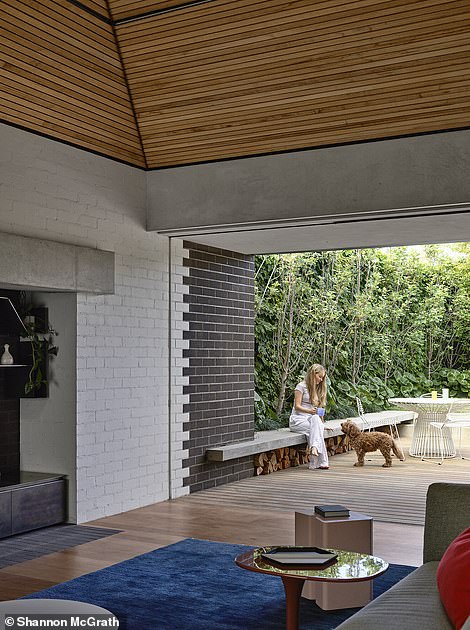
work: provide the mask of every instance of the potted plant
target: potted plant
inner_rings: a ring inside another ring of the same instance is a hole
[[[47,314],[47,308],[34,306],[26,303],[25,297],[23,296],[21,313],[24,326],[24,331],[21,337],[29,342],[28,350],[29,358],[28,364],[31,366],[28,372],[24,388],[25,395],[42,396],[47,395],[47,387],[49,383],[48,376],[48,361],[50,356],[57,356],[58,348],[55,342],[55,337],[58,333],[49,325]]]
[[[53,328],[48,327],[46,333],[40,332],[41,327],[36,324],[29,321],[25,325],[26,332],[24,336],[27,338],[31,345],[31,366],[24,389],[26,395],[39,390],[44,386],[47,387],[48,383],[47,374],[47,363],[49,356],[57,356],[58,348],[54,342],[54,338],[57,333]]]

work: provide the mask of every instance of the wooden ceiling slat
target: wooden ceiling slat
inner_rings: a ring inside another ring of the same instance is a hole
[[[122,81],[116,81],[116,72],[102,66],[92,63],[83,63],[86,61],[81,59],[79,63],[74,56],[65,57],[63,48],[59,53],[52,48],[48,50],[41,41],[36,38],[31,37],[28,43],[28,48],[25,48],[21,37],[16,31],[5,28],[2,35],[5,50],[10,50],[13,55],[17,55],[24,60],[29,59],[31,64],[35,63],[38,67],[47,68],[51,68],[53,72],[61,72],[65,75],[68,70],[73,75],[76,73],[84,79],[90,77],[100,77],[101,81],[111,90],[121,94],[127,94],[127,89]]]
[[[199,71],[209,78],[213,73],[222,74],[224,69],[231,74],[244,74],[248,69],[268,63],[275,68],[291,63],[299,63],[305,60],[315,64],[331,58],[332,63],[339,57],[342,63],[344,56],[352,55],[357,51],[377,51],[378,55],[401,44],[412,47],[422,45],[424,41],[445,35],[451,37],[463,34],[468,38],[470,27],[470,12],[465,20],[460,14],[453,18],[439,19],[429,22],[423,21],[416,30],[404,27],[384,29],[371,39],[359,39],[355,37],[339,37],[335,39],[328,37],[313,41],[309,38],[295,40],[295,45],[288,47],[288,40],[280,45],[276,43],[258,47],[255,52],[252,46],[221,50],[216,55],[213,50],[208,54],[199,52],[196,56],[185,56],[148,58],[146,63],[126,62],[127,74],[132,77],[133,85],[141,83],[148,78],[148,73],[152,71],[152,80],[160,79],[176,80]],[[376,38],[380,39],[379,47]]]
[[[127,50],[123,49],[128,73],[149,70],[153,72],[161,71],[166,72],[177,71],[183,67],[211,66],[219,61],[239,58],[240,61],[251,60],[260,56],[269,54],[274,58],[278,58],[281,63],[284,58],[295,55],[301,49],[322,52],[338,47],[364,44],[371,46],[374,42],[379,51],[383,42],[378,43],[382,33],[391,35],[387,41],[394,41],[394,37],[400,37],[424,30],[428,24],[433,24],[433,34],[439,33],[435,29],[440,27],[448,32],[463,26],[470,27],[470,12],[466,11],[433,20],[424,20],[418,25],[410,25],[405,23],[392,21],[386,29],[379,25],[365,37],[354,33],[340,33],[333,31],[326,32],[314,38],[307,28],[297,32],[295,36],[279,32],[272,38],[267,39],[263,36],[252,40],[234,39],[224,46],[224,39],[209,40],[207,46],[187,47],[175,51],[168,49],[146,52],[143,45],[138,57],[129,56]]]
[[[346,127],[351,125],[358,126],[365,124],[372,119],[377,118],[384,121],[402,120],[404,116],[402,112],[392,108],[381,109],[372,114],[368,111],[361,110],[356,113],[350,112],[347,116],[342,113],[331,116],[318,115],[312,118],[306,123],[297,123],[290,126],[284,124],[281,128],[258,129],[255,136],[260,139],[277,138],[288,138],[294,135],[302,135],[306,133],[313,133],[317,130],[325,131],[331,128]],[[231,132],[226,131],[222,140],[219,134],[206,137],[198,137],[193,133],[191,143],[192,148],[216,146],[225,143],[235,144],[245,142],[253,138],[253,131],[243,128],[243,132],[239,130]],[[439,112],[452,112],[456,110],[460,112],[466,105],[466,98],[456,103],[432,106],[413,106],[408,111],[417,117],[431,113],[436,116]],[[176,137],[170,133],[165,142],[165,148],[169,151],[180,148],[184,150],[187,146],[187,137]],[[146,149],[160,146],[160,142],[153,142],[153,136],[151,141],[146,143]]]
[[[355,2],[347,2],[332,0],[318,1],[313,4],[311,0],[276,0],[269,2],[265,0],[232,0],[217,4],[197,5],[192,6],[190,10],[164,14],[117,26],[120,30],[120,39],[125,43],[135,37],[144,38],[150,35],[156,28],[168,36],[174,33],[197,31],[223,24],[234,24],[239,22],[242,14],[244,21],[251,19],[265,22],[270,16],[281,15],[288,17],[295,16],[310,15],[313,9],[318,20],[327,15],[330,19],[338,13],[348,12],[351,17],[364,11],[383,9],[391,6],[398,7],[412,4],[409,0],[359,0]],[[426,0],[413,0],[422,3]]]
[[[329,130],[325,133],[314,135],[305,135],[296,139],[297,148],[306,148],[328,146],[353,142],[364,141],[404,135],[411,135],[441,130],[443,122],[447,120],[450,125],[444,129],[455,128],[460,128],[466,125],[468,120],[468,113],[464,110],[462,113],[449,116],[428,117],[421,120],[409,121],[394,124],[393,129],[389,136],[384,135],[384,123],[380,121],[376,123],[371,122],[368,127],[362,126],[351,131],[341,130]],[[221,160],[244,156],[274,153],[285,150],[285,142],[263,142],[261,138],[256,138],[252,143],[234,147],[226,144],[213,150],[199,149],[196,160],[188,160],[188,151],[172,152],[163,149],[158,152],[147,151],[147,159],[150,164],[157,164],[161,167]]]
[[[446,128],[462,121],[470,84],[470,7],[467,0],[448,2],[418,0],[381,2],[333,0],[319,3],[258,0],[231,0],[227,2],[199,6],[198,10],[170,13],[119,26],[117,31],[145,151],[150,165],[188,163],[231,156],[284,150],[313,146],[327,135],[334,139],[375,135],[377,125],[382,121],[384,137],[402,133],[408,121],[415,121],[420,131],[425,124],[433,127],[438,119]]]
[[[102,20],[98,20],[92,15],[72,5],[69,0],[35,0],[35,9],[42,22],[61,29],[72,30],[79,35],[100,41],[104,41],[109,45],[115,44],[112,28],[110,24]],[[25,3],[20,0],[8,0],[13,3],[19,8]]]
[[[56,111],[52,110],[49,103],[44,107],[39,104],[39,99],[35,99],[32,103],[34,106],[36,117],[41,117],[42,122],[47,122],[53,128],[57,129],[60,122],[68,131],[68,133],[81,135],[85,130],[97,140],[110,146],[132,152],[135,145],[132,136],[124,132],[119,133],[116,129],[110,134],[105,128],[100,128],[98,124],[82,115],[72,119],[66,115],[59,116]],[[8,108],[8,103],[18,112],[28,113],[29,109],[28,105],[24,105],[24,95],[16,96],[13,90],[5,91],[1,90],[3,104]]]
[[[107,47],[104,43],[100,43],[94,39],[82,37],[77,35],[71,30],[67,31],[55,25],[54,37],[56,46],[62,42],[73,45],[80,51],[86,49],[89,55],[101,55],[104,57],[117,68],[120,68],[119,60],[116,56],[112,46]],[[36,16],[37,14],[22,12],[32,8],[30,5],[21,5],[22,11],[11,5],[3,4],[2,9],[4,16],[9,15],[18,25],[36,30],[50,38],[51,33],[51,29],[54,29],[54,21],[52,18],[46,23],[42,20],[40,15]],[[5,0],[5,2],[12,3],[16,0]],[[34,12],[36,4],[32,9]]]
[[[447,63],[451,54],[453,64],[463,57],[470,58],[470,40],[466,37],[466,45],[452,47],[446,55],[442,55],[442,47],[438,44],[430,50],[422,50],[416,54],[409,54],[405,56],[390,57],[385,60],[368,59],[365,55],[353,65],[351,57],[340,67],[336,66],[332,68],[317,66],[313,68],[311,64],[303,64],[296,67],[295,78],[291,71],[272,71],[267,80],[265,74],[258,72],[242,80],[230,77],[208,82],[197,80],[186,85],[179,82],[173,88],[157,89],[153,86],[133,90],[134,100],[140,111],[147,105],[156,105],[166,103],[191,104],[195,102],[201,102],[211,97],[223,98],[230,95],[239,96],[261,91],[269,91],[272,86],[281,87],[295,86],[301,84],[308,85],[314,89],[313,82],[317,82],[321,77],[326,75],[330,77],[337,75],[346,78],[348,73],[354,74],[362,71],[369,72],[381,69],[391,72],[405,68],[418,62],[424,62],[428,68],[439,66],[442,62]]]
[[[34,3],[5,0],[1,19],[5,26],[5,36],[0,42],[0,91],[4,91],[6,120],[141,166],[145,162],[126,83],[127,79],[149,167],[183,164],[461,127],[470,125],[470,6],[466,0],[217,0],[119,25],[114,29],[95,14],[107,16],[107,0],[84,0],[91,13],[67,0],[38,0]],[[174,0],[108,0],[112,17],[138,14],[172,4]],[[116,32],[125,73],[114,37]],[[25,32],[30,36],[31,44],[26,43]]]
[[[98,84],[89,87],[83,82],[72,83],[71,81],[33,69],[17,60],[13,63],[5,61],[6,55],[0,53],[0,58],[4,58],[2,71],[19,82],[30,86],[33,90],[38,89],[55,96],[59,102],[65,97],[73,100],[83,108],[85,99],[94,100],[101,105],[101,108],[108,108],[117,114],[126,110],[127,103],[124,98],[108,95],[100,89]]]
[[[337,32],[344,28],[349,31],[356,30],[359,37],[361,28],[367,29],[368,23],[382,24],[385,18],[398,16],[394,19],[411,24],[416,17],[422,18],[423,6],[428,12],[438,5],[442,10],[442,3],[437,0],[421,0],[411,3],[400,0],[403,5],[400,12],[394,13],[387,2],[384,9],[373,11],[365,15],[361,12],[346,12],[332,19],[329,14],[320,18],[315,9],[315,5],[311,5],[309,11],[300,18],[296,15],[284,20],[285,27],[281,18],[275,17],[269,22],[265,19],[247,19],[242,15],[238,15],[238,20],[229,20],[225,23],[220,19],[210,28],[206,22],[196,22],[189,28],[179,28],[173,32],[163,28],[157,21],[149,33],[139,33],[135,41],[127,41],[121,31],[124,29],[131,33],[132,23],[118,28],[119,38],[122,46],[130,56],[134,50],[138,52],[148,44],[150,53],[171,48],[173,43],[179,47],[186,45],[197,46],[214,40],[225,39],[228,44],[233,40],[253,38],[257,36],[272,37],[273,31],[285,33],[293,36],[308,30],[314,36],[315,32],[327,28],[331,31]],[[449,7],[446,14],[468,8],[467,0],[454,0],[447,3]],[[154,37],[158,32],[158,38]]]
[[[85,75],[78,65],[74,67],[69,65],[65,67],[44,56],[41,51],[34,51],[30,50],[23,52],[18,44],[5,37],[3,40],[4,48],[4,52],[0,52],[0,58],[4,60],[6,64],[14,67],[18,65],[28,71],[33,64],[35,68],[35,75],[47,78],[51,76],[59,78],[68,86],[71,80],[79,85],[87,85],[93,93],[100,93],[112,99],[116,97],[126,104],[128,103],[128,93],[126,87],[122,84],[115,81],[96,72]]]
[[[115,80],[121,70],[115,63],[111,65],[107,60],[100,57],[99,55],[93,56],[87,54],[86,50],[77,50],[76,46],[72,46],[62,42],[60,49],[50,45],[50,33],[38,33],[32,30],[28,34],[28,43],[25,47],[24,34],[24,28],[3,18],[2,23],[2,31],[7,35],[9,40],[18,42],[18,44],[24,51],[35,50],[41,50],[43,55],[51,57],[56,64],[63,63],[67,65],[71,65],[95,72],[99,72],[101,67],[103,74]]]
[[[85,6],[94,11],[103,17],[109,19],[110,17],[106,0],[80,0],[80,3]]]
[[[112,28],[98,17],[64,0],[40,0],[34,3],[24,3],[17,0],[3,0],[1,16],[5,34],[0,41],[0,87],[3,94],[2,120],[72,143],[139,166],[146,165]]]
[[[158,1],[152,0],[109,0],[110,8],[113,19],[117,20],[131,17],[152,11],[166,9],[182,4],[184,0],[162,0]]]
[[[109,137],[113,133],[118,137],[124,136],[134,141],[134,129],[125,118],[121,119],[104,107],[96,107],[91,102],[85,111],[81,101],[74,101],[68,98],[64,98],[60,112],[66,112],[72,115],[73,121],[82,120],[88,125],[95,125],[102,130],[103,134]],[[58,103],[55,94],[48,93],[38,89],[33,93],[28,89],[28,85],[22,85],[16,79],[12,79],[5,74],[0,76],[0,85],[3,86],[4,91],[19,100],[27,101],[34,105],[35,110],[39,107],[53,111],[57,110]],[[109,127],[102,124],[108,122]]]
[[[364,114],[363,110],[357,111],[351,110],[336,114],[333,118],[330,114],[316,116],[314,119],[296,120],[295,124],[288,124],[284,118],[282,131],[275,130],[270,126],[261,126],[250,128],[244,128],[244,134],[237,130],[225,131],[225,141],[234,144],[248,140],[253,137],[254,130],[259,138],[283,138],[314,131],[318,129],[325,131],[329,128],[335,128],[339,125],[357,125],[366,122],[371,119],[371,112]],[[433,104],[410,104],[409,111],[418,117],[428,114],[431,108],[435,114],[442,112],[449,113],[455,110],[461,111],[465,108],[468,97],[468,93],[460,97],[459,101],[454,103],[445,102]],[[161,147],[161,142],[165,142],[166,149],[170,151],[174,149],[187,147],[187,136],[171,134],[158,138],[152,135],[152,141],[146,142],[146,150]],[[220,135],[215,135],[192,134],[192,143],[194,147],[206,147],[220,144]],[[374,116],[384,121],[401,120],[403,115],[391,107],[373,109]]]
[[[272,127],[272,120],[277,119],[287,126],[304,123],[313,120],[317,121],[323,118],[333,118],[340,115],[344,116],[350,113],[364,112],[364,108],[359,105],[351,105],[350,100],[346,97],[331,104],[326,99],[324,104],[313,111],[309,111],[300,117],[297,110],[286,108],[276,113],[276,119],[273,112],[260,113],[257,117],[253,117],[248,123],[242,118],[228,123],[217,120],[202,123],[197,127],[189,127],[183,124],[179,125],[161,125],[152,129],[151,137],[146,143],[147,147],[160,142],[168,138],[187,138],[189,132],[193,138],[208,137],[217,134],[222,128],[225,135],[242,130],[250,130],[254,131]],[[403,103],[408,107],[419,105],[432,107],[434,103],[439,106],[456,102],[463,104],[470,94],[470,87],[464,89],[460,87],[458,83],[452,82],[447,85],[445,90],[432,90],[424,91],[424,94],[410,94],[406,92]],[[380,95],[370,96],[368,112],[391,109],[396,110],[394,102]],[[400,95],[400,90],[393,95]],[[142,124],[142,129],[147,125]]]
[[[147,17],[133,23],[144,29],[148,28],[145,20],[150,18],[149,13],[163,11],[155,17],[171,29],[173,11],[164,11],[178,6],[178,20],[193,19],[211,19],[210,6],[203,6],[190,0],[169,0],[157,2],[153,0],[137,0],[133,2],[126,0],[110,0],[110,8],[113,20],[117,21],[147,15]],[[240,0],[212,0],[213,5],[217,4],[216,10],[218,15],[234,15],[247,4],[255,6],[260,3],[255,0],[248,2],[240,2]],[[344,1],[326,0],[318,1],[319,10],[324,5],[328,5],[332,11],[338,5],[344,4]],[[292,0],[276,0],[271,3],[276,11],[278,6],[286,7]],[[296,0],[295,4],[300,5],[311,2],[311,0]],[[374,0],[360,0],[360,4],[374,3]],[[383,2],[387,0],[378,0]]]
[[[176,134],[180,130],[188,134],[207,128],[217,128],[224,129],[239,125],[255,126],[268,121],[272,122],[276,120],[283,121],[286,117],[293,119],[297,117],[314,116],[325,111],[335,112],[337,108],[352,107],[365,109],[363,102],[367,99],[368,106],[373,107],[377,104],[391,103],[394,107],[397,100],[406,104],[412,98],[420,99],[428,96],[438,99],[444,96],[451,99],[465,93],[470,89],[470,85],[463,85],[459,76],[441,80],[437,85],[431,80],[424,78],[417,81],[412,92],[408,84],[402,85],[390,86],[386,93],[381,89],[367,90],[357,94],[362,97],[353,103],[349,93],[338,95],[333,98],[327,94],[317,99],[312,107],[303,109],[300,114],[295,101],[272,107],[261,104],[247,112],[229,110],[221,112],[217,111],[209,118],[195,115],[191,117],[175,116],[162,116],[157,125],[154,118],[140,121],[140,127],[144,132],[146,127],[151,129],[152,136],[160,131],[174,130]]]
[[[263,60],[278,61],[279,65],[291,60],[301,60],[303,55],[315,63],[318,55],[320,61],[325,56],[334,60],[338,54],[333,50],[350,50],[352,54],[355,48],[375,48],[379,53],[384,47],[392,45],[404,38],[408,40],[416,34],[416,38],[420,41],[427,36],[431,37],[443,34],[451,34],[462,28],[467,35],[470,29],[470,13],[463,14],[430,21],[423,20],[417,28],[413,29],[404,24],[394,28],[391,24],[387,29],[379,29],[372,37],[344,36],[332,33],[324,37],[313,40],[308,36],[304,38],[284,38],[279,42],[257,42],[255,47],[242,44],[238,47],[225,47],[217,50],[199,50],[193,55],[176,56],[160,55],[156,57],[147,56],[137,65],[126,57],[126,67],[128,75],[140,77],[144,73],[152,72],[152,78],[201,68],[208,73],[226,64],[228,68],[236,69],[238,64],[240,74],[244,70],[243,66],[259,65]]]
[[[391,87],[402,85],[412,86],[416,85],[420,78],[429,79],[428,67],[414,68],[414,75],[411,77],[407,68],[390,75],[384,73],[381,81],[376,74],[373,82],[360,75],[354,82],[350,79],[348,83],[342,84],[337,80],[327,81],[322,85],[316,84],[314,93],[308,86],[283,90],[271,91],[269,99],[264,98],[260,99],[258,94],[251,94],[241,97],[226,98],[215,103],[211,102],[210,116],[216,116],[220,111],[225,110],[238,111],[242,106],[248,114],[251,108],[265,107],[268,102],[270,108],[275,108],[285,103],[294,102],[303,106],[308,103],[314,106],[318,98],[323,97],[333,98],[337,95],[348,94],[352,97],[360,97],[366,108],[368,103],[364,101],[368,89],[373,91],[380,89],[386,92]],[[203,116],[207,113],[207,102],[180,107],[176,106],[172,108],[149,108],[148,112],[138,109],[138,117],[142,120],[147,115],[151,118],[156,112],[161,120],[167,115],[183,115],[188,116],[199,113]],[[469,80],[470,60],[466,57],[461,65],[450,70],[443,64],[441,71],[433,72],[433,81],[440,81],[449,77],[456,77]]]

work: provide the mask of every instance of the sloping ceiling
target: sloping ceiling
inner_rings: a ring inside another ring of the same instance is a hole
[[[1,4],[0,81],[1,116],[4,121],[140,166],[145,166],[142,148],[114,35],[112,25],[66,0],[3,0]],[[87,0],[87,5],[102,14],[107,10],[105,2]]]
[[[384,0],[208,0],[201,2],[134,0],[39,0],[32,2],[3,0],[1,21],[5,31],[0,43],[1,87],[4,103],[2,119],[142,167],[155,168],[466,127],[470,125],[470,3],[466,0]]]

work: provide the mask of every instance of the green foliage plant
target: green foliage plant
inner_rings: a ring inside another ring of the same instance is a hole
[[[28,300],[29,294],[23,291],[19,295],[19,307],[20,313],[25,329],[21,336],[30,343],[31,357],[31,365],[24,388],[24,391],[26,395],[39,391],[42,386],[48,386],[48,381],[43,369],[50,357],[57,356],[58,352],[58,347],[55,343],[55,338],[57,335],[57,331],[39,317],[34,310],[34,305]]]
[[[48,382],[46,376],[43,372],[43,367],[49,356],[57,356],[58,348],[54,341],[57,332],[53,328],[49,327],[46,333],[37,331],[43,329],[39,323],[26,321],[25,326],[26,331],[24,337],[31,343],[31,360],[32,364],[24,388],[25,394],[29,394],[40,389],[43,385],[47,386]]]
[[[318,362],[326,366],[331,380],[327,410],[328,418],[341,418],[357,415],[355,397],[360,396],[367,412],[389,408],[388,399],[395,396],[412,397],[434,389],[449,388],[451,396],[468,397],[470,393],[470,244],[453,245],[375,249],[260,256],[255,257],[255,389],[259,398],[255,403],[256,426],[287,425],[293,401],[293,390],[311,363]]]

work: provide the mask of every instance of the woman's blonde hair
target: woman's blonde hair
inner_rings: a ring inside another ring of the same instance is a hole
[[[309,393],[311,403],[315,406],[320,406],[324,407],[326,403],[327,392],[326,371],[325,367],[319,364],[313,364],[307,371],[305,378],[305,382]],[[318,385],[314,378],[316,374],[321,374],[325,377]]]

